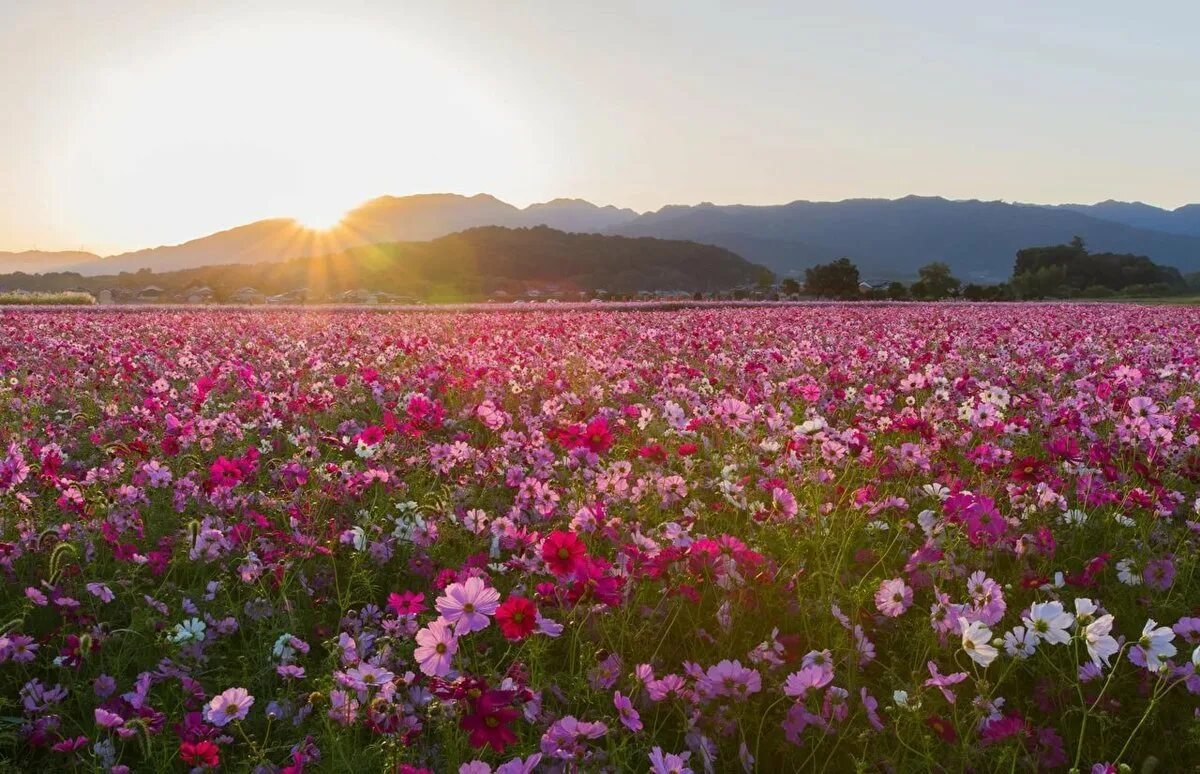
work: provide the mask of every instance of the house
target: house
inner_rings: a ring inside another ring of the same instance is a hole
[[[204,286],[193,286],[183,291],[182,297],[185,302],[191,304],[197,304],[210,303],[213,299],[214,294],[210,287]]]
[[[111,305],[116,302],[113,291],[106,288],[99,291],[95,294],[97,304],[102,305]]]
[[[149,285],[138,291],[135,298],[138,303],[153,303],[162,300],[165,292],[161,287],[153,285]]]
[[[231,302],[238,304],[257,304],[264,302],[264,295],[254,287],[242,287],[233,293],[230,297]]]
[[[304,303],[307,299],[307,289],[293,289],[280,294],[270,296],[265,299],[267,304],[297,304]]]
[[[373,304],[378,302],[378,294],[365,289],[360,288],[345,291],[341,296],[341,301],[345,303]]]

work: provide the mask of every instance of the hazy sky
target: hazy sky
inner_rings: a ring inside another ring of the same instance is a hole
[[[0,0],[0,249],[84,249],[107,252],[178,242],[262,217],[293,216],[319,226],[373,195],[443,191],[488,192],[520,205],[564,195],[651,210],[669,203],[761,203],[910,194],[1048,202],[1137,199],[1169,207],[1200,199],[1200,4],[1193,2],[803,2],[407,2],[400,0],[177,2],[170,0]]]

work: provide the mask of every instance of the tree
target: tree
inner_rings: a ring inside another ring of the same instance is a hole
[[[886,288],[887,297],[891,300],[906,300],[909,296],[908,288],[902,283],[898,281],[891,281]]]
[[[1014,275],[1010,284],[1015,295],[1022,299],[1040,299],[1061,294],[1062,288],[1066,279],[1066,266],[1048,266]]]
[[[760,267],[756,273],[756,285],[759,290],[764,292],[770,289],[775,284],[775,277],[774,273],[765,267]]]
[[[911,291],[915,297],[930,300],[939,300],[957,294],[961,284],[959,280],[952,275],[950,267],[945,262],[933,262],[919,268],[919,280],[912,285]]]
[[[799,282],[795,279],[790,277],[784,279],[781,284],[781,291],[786,295],[798,295],[801,291],[801,287]]]
[[[821,264],[805,269],[805,284],[807,292],[813,295],[846,299],[857,298],[859,294],[859,270],[849,258],[842,257],[829,264]]]
[[[1172,292],[1184,289],[1187,282],[1176,268],[1156,264],[1148,257],[1129,254],[1101,253],[1088,253],[1082,239],[1077,237],[1068,244],[1028,248],[1018,251],[1013,273],[1014,285],[1019,284],[1023,292],[1034,292],[1039,297],[1077,295],[1088,289],[1103,286],[1113,291],[1120,291],[1132,285],[1165,286]],[[1056,277],[1058,285],[1050,288],[1045,281]],[[1019,277],[1026,278],[1017,283]]]
[[[962,290],[962,297],[970,301],[999,301],[1009,299],[1009,290],[1006,284],[981,285],[972,283],[964,286]]]

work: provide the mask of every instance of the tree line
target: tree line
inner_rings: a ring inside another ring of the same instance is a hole
[[[1011,278],[1006,282],[991,284],[964,283],[954,276],[949,265],[941,261],[930,262],[918,269],[918,279],[910,284],[894,281],[880,287],[864,287],[857,267],[849,257],[807,268],[803,286],[794,278],[785,279],[780,286],[783,293],[849,300],[937,300],[957,298],[973,301],[1004,300],[1030,300],[1056,298],[1088,298],[1165,296],[1200,291],[1200,271],[1184,276],[1175,268],[1156,264],[1144,255],[1088,252],[1082,238],[1076,237],[1068,244],[1025,248],[1017,252]]]

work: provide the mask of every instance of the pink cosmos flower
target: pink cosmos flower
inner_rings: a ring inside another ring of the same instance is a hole
[[[442,677],[449,673],[453,657],[457,650],[457,639],[454,626],[444,619],[439,618],[417,632],[415,639],[418,645],[414,652],[414,657],[418,662],[420,670],[426,675]]]
[[[878,713],[878,700],[871,696],[865,687],[860,688],[860,698],[863,704],[869,724],[877,731],[883,731],[884,725]]]
[[[372,663],[364,661],[346,671],[344,681],[348,686],[356,690],[362,691],[372,688],[380,688],[391,683],[395,677],[393,673]]]
[[[929,661],[926,666],[932,676],[924,682],[924,686],[938,688],[949,703],[956,703],[956,694],[948,687],[965,681],[970,675],[966,672],[959,672],[943,676],[939,671],[937,664],[933,661]]]
[[[652,679],[646,685],[649,698],[653,701],[659,702],[671,697],[682,698],[685,694],[685,680],[681,675],[669,674],[660,679]]]
[[[116,728],[124,724],[125,719],[119,715],[103,708],[99,707],[94,709],[94,717],[96,724],[104,728],[109,729]]]
[[[409,591],[399,593],[390,593],[388,597],[387,608],[398,616],[409,615],[417,615],[425,610],[425,595],[421,593],[416,593]]]
[[[477,577],[470,577],[463,583],[454,583],[447,587],[444,594],[437,598],[435,605],[438,611],[445,620],[454,624],[456,633],[462,635],[487,628],[490,623],[490,616],[494,614],[500,603],[500,595],[497,590],[486,585],[484,581]]]
[[[911,606],[913,598],[913,589],[900,578],[882,581],[875,595],[876,606],[880,613],[889,617],[899,617]]]
[[[649,754],[650,770],[651,774],[692,774],[692,769],[686,766],[691,753],[686,751],[681,754],[664,753],[663,748],[655,746]]]
[[[619,690],[614,693],[614,705],[618,712],[619,718],[623,725],[635,732],[642,730],[643,726],[640,715],[633,706],[629,698],[623,695]]]
[[[834,676],[831,664],[806,666],[788,676],[784,684],[784,694],[792,698],[802,699],[810,690],[822,688],[829,684]]]
[[[204,716],[207,721],[215,726],[222,727],[233,721],[242,720],[247,716],[250,708],[255,702],[254,697],[250,695],[246,689],[239,687],[234,687],[226,690],[212,699],[205,709]]]
[[[741,665],[739,661],[723,660],[707,670],[698,682],[698,691],[707,696],[729,696],[743,698],[761,690],[761,675],[755,670]]]

